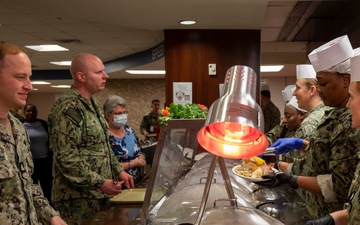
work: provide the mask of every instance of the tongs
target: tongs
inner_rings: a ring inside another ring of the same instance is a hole
[[[266,148],[262,155],[265,156],[272,156],[276,155],[275,152],[275,147],[268,147],[270,148]]]

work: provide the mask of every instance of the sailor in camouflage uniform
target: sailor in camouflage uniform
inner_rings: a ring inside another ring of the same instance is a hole
[[[306,159],[303,171],[303,177],[285,173],[278,173],[273,175],[263,177],[272,179],[267,184],[274,187],[287,182],[293,188],[299,187],[306,190],[306,200],[308,212],[315,218],[323,216],[331,212],[341,209],[344,203],[347,202],[347,195],[358,161],[357,153],[360,148],[358,141],[360,137],[359,130],[351,127],[351,118],[350,111],[345,107],[349,97],[348,90],[350,83],[350,59],[353,55],[353,50],[347,36],[342,36],[320,47],[309,54],[309,58],[317,73],[318,87],[318,91],[325,105],[335,108],[324,111],[324,117],[319,124],[315,132],[310,136],[309,140],[305,140],[298,138],[290,138],[279,139],[272,147],[276,147],[276,152],[281,154],[295,149],[300,150],[308,145],[308,150],[306,154]],[[336,55],[336,57],[329,57],[327,54]]]
[[[96,56],[84,53],[80,53],[73,58],[70,70],[74,81],[73,86],[68,90],[55,102],[48,118],[50,139],[50,147],[54,153],[54,165],[53,171],[54,183],[52,193],[52,200],[56,208],[61,214],[67,220],[69,224],[80,224],[86,219],[108,203],[109,196],[121,193],[123,182],[127,188],[134,188],[132,176],[126,173],[116,159],[110,147],[107,130],[108,126],[98,101],[92,96],[105,88],[105,83],[108,76],[104,71],[104,66],[101,60]]]
[[[66,225],[57,212],[50,206],[48,201],[42,194],[38,185],[34,184],[31,178],[34,169],[30,147],[29,138],[25,129],[21,122],[8,111],[14,106],[21,106],[25,105],[28,92],[33,89],[30,81],[31,71],[31,63],[28,57],[21,48],[13,44],[6,42],[0,42],[0,85],[2,87],[0,90],[0,135],[1,139],[0,144],[0,224],[9,224],[14,225],[23,224],[38,225],[43,224],[62,225]]]
[[[315,130],[317,126],[323,117],[325,111],[328,107],[324,105],[317,91],[317,86],[316,73],[312,65],[297,65],[296,70],[297,78],[296,87],[293,92],[293,95],[296,97],[299,107],[306,110],[308,112],[306,118],[302,121],[300,125],[296,131],[293,137],[308,140],[310,136]],[[281,163],[281,169],[290,173],[297,175],[302,175],[303,167],[306,157],[305,152],[295,151],[290,151],[291,155],[293,159],[293,163],[289,164],[285,163]],[[300,189],[296,191],[305,199],[305,195],[303,194],[303,190]]]
[[[351,185],[348,196],[349,196],[349,202],[344,205],[345,209],[337,211],[325,216],[318,219],[306,222],[306,225],[336,225],[348,225],[356,225],[360,224],[360,163],[358,163]],[[358,49],[354,49],[355,54],[351,60],[350,66],[351,70],[351,82],[349,90],[350,96],[351,96],[346,107],[350,109],[352,116],[352,126],[355,127],[360,128],[360,48],[356,48]],[[360,153],[358,150],[357,155],[360,159]]]
[[[266,133],[268,132],[277,125],[280,125],[281,115],[279,110],[271,100],[271,94],[269,90],[262,90],[261,93],[261,102],[262,110],[264,117],[264,133]]]

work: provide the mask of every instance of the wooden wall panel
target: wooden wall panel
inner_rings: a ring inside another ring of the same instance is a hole
[[[200,103],[209,107],[215,100],[219,98],[219,84],[223,83],[226,72],[229,68],[235,65],[245,65],[250,67],[255,70],[258,80],[257,88],[258,92],[257,99],[259,103],[260,83],[260,30],[164,30],[165,64],[166,74],[165,78],[166,92],[166,105],[169,105],[173,100],[173,82],[193,82],[193,103]],[[217,75],[213,76],[209,76],[208,71],[208,64],[215,63],[217,67]]]

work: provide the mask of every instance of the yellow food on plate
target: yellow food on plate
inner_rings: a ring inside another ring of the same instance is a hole
[[[273,174],[274,170],[269,165],[268,166],[264,160],[258,157],[254,157],[247,159],[243,159],[242,162],[241,166],[237,166],[235,169],[235,173],[242,176],[252,178],[260,178],[265,174]]]
[[[266,164],[265,160],[262,159],[258,157],[253,157],[251,158],[247,158],[242,160],[242,167],[243,167],[247,168],[252,169],[259,166],[266,165]]]

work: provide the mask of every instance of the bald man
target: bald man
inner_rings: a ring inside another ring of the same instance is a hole
[[[109,203],[109,196],[121,193],[123,184],[128,188],[133,188],[134,184],[132,176],[126,173],[113,154],[109,142],[107,132],[108,126],[99,103],[92,95],[103,90],[108,76],[104,70],[105,68],[103,62],[97,57],[93,55],[84,53],[80,53],[73,58],[70,70],[73,80],[73,86],[63,94],[55,103],[49,115],[48,121],[49,125],[50,147],[54,153],[54,182],[52,194],[52,200],[55,207],[65,219],[71,224],[80,224],[87,218]]]

